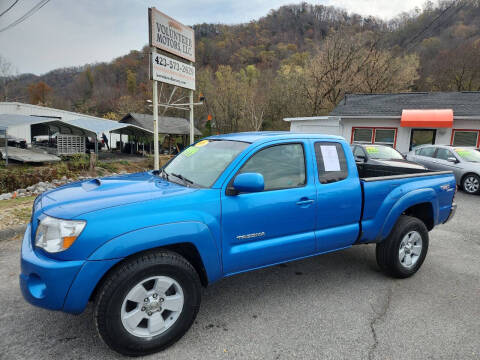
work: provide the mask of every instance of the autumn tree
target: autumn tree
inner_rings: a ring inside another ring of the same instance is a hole
[[[41,81],[37,83],[33,83],[28,86],[28,91],[30,99],[30,103],[32,104],[36,104],[45,105],[47,102],[49,94],[52,92],[52,88],[44,82],[42,81]]]
[[[11,80],[12,80],[14,71],[13,69],[13,65],[5,58],[0,55],[0,80],[1,82],[3,95],[2,97],[6,102],[8,99],[8,85]]]
[[[425,80],[430,87],[436,90],[447,91],[480,91],[480,40],[476,40],[478,41],[461,44],[457,47],[450,50],[446,50],[439,52],[432,63]]]
[[[126,73],[126,82],[127,90],[130,95],[132,95],[135,93],[137,85],[136,84],[136,73],[129,69]]]

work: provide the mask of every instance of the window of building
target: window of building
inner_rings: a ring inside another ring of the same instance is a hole
[[[348,169],[344,151],[340,143],[330,142],[315,142],[315,152],[317,161],[318,175],[319,181],[323,184],[330,183],[346,179],[348,175]]]
[[[480,146],[479,139],[480,131],[478,130],[458,130],[454,129],[452,135],[451,145],[456,146],[471,146],[478,147]]]
[[[302,144],[283,144],[281,145],[271,146],[256,153],[248,160],[238,173],[248,173],[253,172],[262,174],[264,178],[264,190],[274,190],[299,187],[306,185],[306,175],[304,151]]]
[[[354,128],[352,129],[353,135],[353,142],[356,143],[372,143],[373,137],[373,128]]]
[[[396,143],[396,138],[397,128],[382,128],[370,127],[368,128],[352,128],[352,143],[380,144],[395,147]]]

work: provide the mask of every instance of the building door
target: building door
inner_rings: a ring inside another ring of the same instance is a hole
[[[412,129],[411,131],[410,144],[409,150],[411,150],[417,146],[422,145],[428,144],[432,145],[435,144],[436,133],[436,129]]]

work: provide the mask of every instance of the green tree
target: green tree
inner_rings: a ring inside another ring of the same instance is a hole
[[[136,90],[136,73],[131,70],[127,70],[126,75],[126,82],[127,90],[130,95],[134,95]]]

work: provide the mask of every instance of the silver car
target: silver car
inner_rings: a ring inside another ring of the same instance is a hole
[[[407,159],[421,164],[432,170],[450,170],[454,172],[457,183],[465,192],[472,194],[480,194],[480,152],[474,148],[457,146],[433,145],[423,145],[417,147],[407,154]]]

